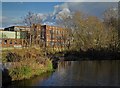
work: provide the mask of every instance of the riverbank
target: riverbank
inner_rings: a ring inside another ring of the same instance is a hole
[[[66,51],[51,53],[52,52],[47,52],[47,55],[43,50],[43,49],[32,47],[30,48],[16,49],[8,50],[4,50],[2,53],[2,60],[3,64],[10,64],[6,69],[7,74],[5,73],[3,78],[5,78],[9,81],[11,78],[11,81],[19,80],[28,79],[35,76],[36,75],[41,75],[43,73],[50,71],[52,71],[58,67],[58,61],[67,61],[84,60],[115,60],[119,59],[120,55],[120,52],[103,51],[99,51],[91,50],[85,52],[83,51]],[[7,82],[5,81],[4,81],[2,82]],[[10,79],[7,79],[8,78]]]
[[[4,65],[5,66],[6,65],[6,67],[5,67],[4,67],[3,74],[4,74],[3,77],[3,84],[8,83],[4,80],[12,81],[19,80],[28,79],[37,75],[42,75],[40,74],[50,71],[54,70],[52,68],[52,62],[49,58],[45,56],[43,51],[41,50],[43,49],[33,48],[24,48],[22,49],[16,49],[10,50],[6,50],[2,52],[2,61]],[[9,75],[9,79],[7,79],[8,77]],[[7,65],[5,64],[9,64],[10,65]]]
[[[10,88],[14,87],[14,88],[28,87],[40,87],[40,88],[44,86],[48,87],[57,86],[102,86],[120,86],[120,78],[119,80],[120,74],[119,75],[120,71],[119,69],[120,65],[120,60],[100,60],[102,61],[97,60],[91,61],[92,60],[88,60],[84,61],[61,61],[57,64],[59,64],[58,69],[56,69],[54,73],[51,72],[50,74],[49,72],[42,74],[44,75],[36,76],[26,80],[16,81],[13,82],[7,87],[4,88]]]
[[[57,52],[54,54],[47,55],[52,59],[55,59],[56,61],[61,60],[67,61],[82,60],[120,60],[120,52],[118,51],[112,51],[108,50],[110,51],[102,50],[95,50],[81,51],[72,51],[74,50],[71,51]]]

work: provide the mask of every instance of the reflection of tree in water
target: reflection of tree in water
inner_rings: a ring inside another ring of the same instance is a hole
[[[71,62],[73,61],[61,61],[60,63],[59,61],[58,67],[59,69],[64,68],[66,69],[67,68],[71,66]]]
[[[63,77],[67,76],[67,73],[69,69],[71,66],[71,61],[60,61],[58,64],[57,73],[58,71],[59,75],[61,75],[62,77],[65,76]]]
[[[25,86],[25,87],[26,88],[26,86],[36,86],[39,85],[40,81],[41,83],[42,81],[47,79],[52,73],[53,72],[46,72],[48,73],[44,73],[39,76],[33,77],[30,79],[23,80],[19,81],[12,82],[12,85],[17,86]]]
[[[51,77],[48,77],[52,74],[48,74],[48,76],[44,75],[43,75],[39,77],[34,77],[29,80],[23,81],[22,81],[21,85],[26,86],[38,85],[40,86],[43,81],[47,79],[47,81],[44,81],[45,85],[57,85],[55,86],[62,85],[70,85],[81,86],[79,85],[85,86],[83,85],[88,86],[93,85],[93,86],[97,85],[98,86],[111,86],[111,85],[113,86],[120,85],[120,60],[102,60],[100,61],[93,60],[89,61],[62,61],[58,63],[58,69],[56,69],[54,73],[53,73]],[[19,84],[21,83],[16,83]]]
[[[77,74],[76,72],[77,77],[76,78],[80,81],[84,83],[84,81],[88,81],[88,85],[90,82],[92,86],[92,84],[97,85],[116,85],[117,83],[120,79],[117,78],[120,76],[120,75],[118,71],[119,71],[118,68],[119,70],[118,66],[120,63],[120,61],[112,60],[108,61],[108,60],[104,61],[81,61],[81,64],[79,66],[78,73],[76,70]]]
[[[71,80],[70,82],[74,80],[74,82],[80,81],[78,82],[81,83],[76,85],[116,85],[120,84],[120,61],[112,60],[104,60],[98,61],[94,60],[96,61],[92,60],[94,61],[70,61],[60,62],[58,66],[58,72],[60,75],[60,77],[63,77],[67,79],[67,80]]]

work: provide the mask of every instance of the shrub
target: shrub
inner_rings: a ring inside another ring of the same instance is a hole
[[[42,50],[34,48],[27,48],[25,49],[15,49],[10,51],[4,52],[3,58],[8,61],[4,61],[7,62],[11,62],[12,65],[11,66],[9,70],[9,75],[11,76],[12,80],[17,80],[28,79],[33,76],[35,75],[39,75],[43,73],[48,71],[52,71],[52,64],[50,60],[45,56],[43,54]]]
[[[11,62],[20,61],[21,57],[20,55],[19,57],[19,55],[15,53],[9,52],[9,54],[8,52],[6,56],[7,62]]]
[[[18,67],[11,69],[9,75],[10,73],[10,75],[13,79],[14,80],[18,80],[22,79],[29,78],[31,77],[32,69],[28,66],[20,66],[22,67]]]

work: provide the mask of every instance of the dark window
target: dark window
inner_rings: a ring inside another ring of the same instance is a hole
[[[58,30],[56,30],[56,34],[58,34]]]
[[[44,30],[46,29],[42,29],[41,32],[41,38],[44,38],[45,31]]]
[[[17,44],[17,41],[15,41],[14,44]]]
[[[50,30],[50,38],[52,41],[53,37],[53,30]]]
[[[10,44],[12,44],[12,40],[11,39]]]
[[[4,44],[7,44],[7,40],[6,41],[5,39]]]

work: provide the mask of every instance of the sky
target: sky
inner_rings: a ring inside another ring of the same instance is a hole
[[[22,20],[29,11],[34,13],[38,13],[43,19],[43,24],[54,25],[55,25],[55,22],[58,18],[59,20],[59,15],[64,14],[70,15],[74,12],[77,11],[81,11],[87,14],[99,17],[100,18],[101,18],[104,11],[109,8],[113,7],[117,7],[117,2],[2,2],[2,17],[1,16],[0,14],[0,19],[2,18],[2,26],[3,28],[8,27],[14,25],[23,25],[23,20]]]

